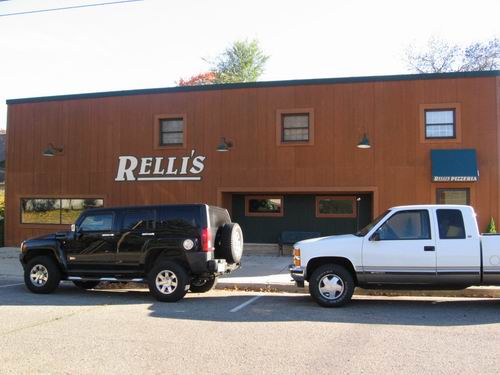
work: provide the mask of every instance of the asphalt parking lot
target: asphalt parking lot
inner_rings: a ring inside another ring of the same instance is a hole
[[[215,291],[204,294],[188,294],[184,300],[174,304],[157,303],[145,290],[106,289],[87,291],[79,290],[70,283],[65,283],[52,295],[37,295],[27,292],[20,277],[0,276],[0,374],[58,373],[64,374],[127,373],[165,373],[272,374],[295,373],[307,374],[348,373],[457,373],[497,374],[500,367],[500,299],[469,299],[406,297],[355,297],[351,305],[340,309],[319,308],[306,294]]]

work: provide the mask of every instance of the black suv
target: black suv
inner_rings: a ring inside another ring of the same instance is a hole
[[[71,232],[60,232],[24,241],[21,245],[20,260],[23,266],[25,283],[28,289],[36,293],[49,293],[55,290],[61,280],[69,280],[82,289],[93,289],[100,281],[121,282],[147,282],[151,293],[160,301],[173,302],[182,299],[188,290],[195,292],[206,292],[214,286],[219,275],[233,271],[239,267],[243,251],[243,236],[240,226],[232,222],[226,209],[200,204],[187,205],[168,205],[91,209],[83,212],[72,227]]]

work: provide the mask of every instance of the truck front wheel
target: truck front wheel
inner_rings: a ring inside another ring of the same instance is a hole
[[[335,264],[327,264],[322,266],[321,266],[314,271],[309,281],[309,291],[314,300],[320,305],[324,307],[338,307],[342,306],[350,301],[354,291],[355,286],[353,278],[350,272],[342,266]]]
[[[47,256],[37,256],[30,260],[26,265],[24,273],[24,279],[26,287],[32,292],[36,293],[45,294],[53,292],[59,285],[61,278],[61,274],[58,267],[51,257]]]

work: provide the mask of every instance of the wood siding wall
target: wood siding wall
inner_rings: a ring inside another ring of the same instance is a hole
[[[185,92],[15,104],[9,106],[6,190],[6,243],[12,246],[29,237],[62,229],[68,226],[20,225],[20,197],[103,197],[106,206],[162,203],[207,202],[211,204],[226,204],[231,200],[222,193],[232,191],[295,192],[374,191],[374,215],[393,205],[435,202],[435,188],[445,186],[471,188],[471,200],[479,215],[480,229],[484,230],[490,215],[499,220],[499,209],[500,97],[500,79],[495,77],[330,84]],[[202,181],[178,182],[115,182],[119,155],[185,157],[192,149],[207,157]],[[479,183],[431,184],[430,151],[434,148],[477,148],[480,173]],[[419,137],[419,104],[461,103],[462,138],[460,143],[421,143]],[[276,145],[276,114],[278,109],[313,108],[315,125],[314,146],[281,147]],[[155,114],[186,114],[187,137],[185,150],[153,149]],[[64,146],[64,155],[49,158],[41,156],[48,143]],[[229,139],[235,144],[231,152],[219,153],[215,151],[221,137]],[[373,148],[364,150],[355,147],[365,132]]]

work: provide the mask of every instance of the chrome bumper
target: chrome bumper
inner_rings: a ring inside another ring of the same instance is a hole
[[[304,285],[305,277],[305,268],[291,264],[290,266],[289,264],[289,271],[292,278],[297,284],[298,286],[302,286]]]

